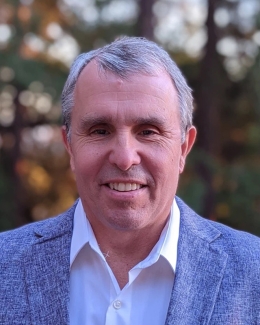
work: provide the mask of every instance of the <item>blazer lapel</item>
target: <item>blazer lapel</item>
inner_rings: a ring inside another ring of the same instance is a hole
[[[69,287],[70,247],[73,224],[74,207],[65,214],[42,224],[35,229],[36,242],[31,247],[31,251],[27,259],[24,263],[25,280],[27,281],[28,295],[28,302],[30,311],[31,323],[35,325],[50,325],[57,324],[61,325],[69,324],[69,315],[68,311],[69,299]]]
[[[177,264],[174,284],[166,321],[166,325],[174,324],[183,325],[204,325],[208,324],[212,313],[226,265],[227,257],[227,253],[214,249],[212,243],[222,234],[208,222],[199,217],[181,202],[177,199],[181,214],[180,237],[179,235]]]

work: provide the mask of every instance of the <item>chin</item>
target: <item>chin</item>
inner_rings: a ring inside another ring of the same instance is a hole
[[[143,221],[141,217],[140,219],[140,215],[138,216],[130,216],[129,214],[125,215],[123,214],[121,214],[118,216],[113,215],[113,217],[106,219],[106,222],[107,226],[113,229],[123,231],[132,231],[143,228],[145,223]]]

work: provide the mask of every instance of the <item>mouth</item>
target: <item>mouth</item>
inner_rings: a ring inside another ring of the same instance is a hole
[[[126,192],[138,190],[141,188],[143,188],[145,185],[140,184],[136,183],[108,183],[107,185],[110,189],[121,192]]]

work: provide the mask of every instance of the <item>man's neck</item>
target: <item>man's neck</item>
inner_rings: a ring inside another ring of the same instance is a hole
[[[111,229],[104,232],[99,230],[98,233],[92,225],[92,227],[101,251],[106,259],[107,262],[115,276],[121,289],[128,283],[128,273],[133,267],[146,258],[159,240],[162,230],[165,225],[166,221],[159,228],[156,224],[156,229],[153,227],[137,230],[127,231],[123,231]]]

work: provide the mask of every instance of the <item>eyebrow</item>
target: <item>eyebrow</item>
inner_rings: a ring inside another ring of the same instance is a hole
[[[81,129],[85,129],[90,127],[94,125],[112,125],[114,120],[111,116],[84,116],[80,121],[80,127]],[[152,116],[150,117],[137,117],[130,120],[130,124],[141,125],[154,125],[160,127],[164,126],[165,124],[165,118],[161,117],[160,118],[158,117]]]
[[[81,129],[85,129],[90,127],[94,125],[103,124],[103,125],[108,124],[112,124],[112,118],[108,116],[86,116],[82,118],[79,123],[81,125],[79,125]]]
[[[133,123],[137,125],[152,125],[156,126],[160,128],[160,127],[162,128],[165,124],[165,118],[161,117],[160,118],[158,117],[152,116],[150,117],[138,117],[132,120]]]

